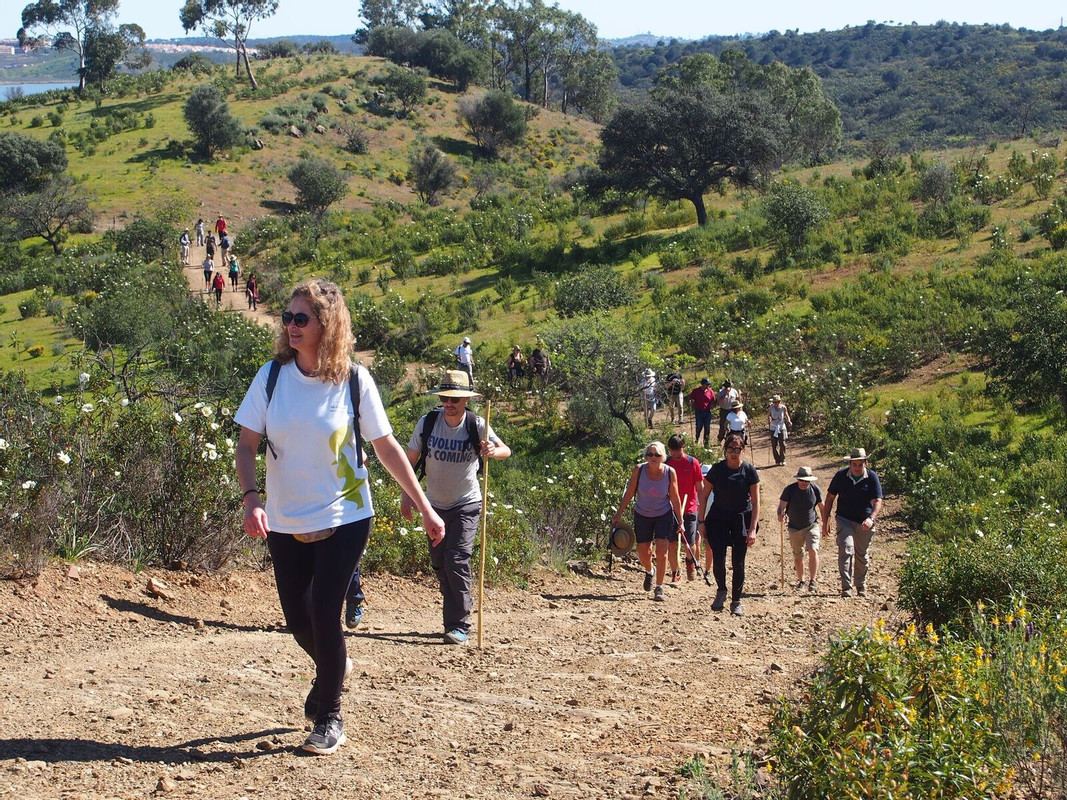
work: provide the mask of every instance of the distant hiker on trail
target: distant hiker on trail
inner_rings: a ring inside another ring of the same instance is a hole
[[[711,611],[723,610],[727,598],[726,577],[726,549],[730,547],[732,555],[731,615],[743,616],[742,596],[744,584],[747,549],[755,544],[760,508],[759,484],[760,480],[757,470],[752,464],[741,460],[746,444],[739,433],[728,433],[724,441],[724,459],[712,465],[705,477],[698,508],[704,509],[709,492],[714,492],[714,498],[703,524],[706,549],[711,557],[711,565],[717,588]]]
[[[738,390],[732,387],[731,381],[727,379],[723,382],[722,386],[717,394],[717,403],[719,410],[719,419],[718,442],[723,441],[727,432],[727,417],[731,410],[734,403],[740,399],[740,394]]]
[[[870,548],[876,521],[883,505],[883,493],[878,475],[866,467],[867,455],[864,448],[854,448],[848,459],[850,465],[835,474],[828,488],[822,514],[823,528],[829,532],[828,521],[835,502],[839,499],[835,520],[837,528],[838,563],[842,597],[849,597],[854,584],[858,597],[866,597],[867,578],[870,561]]]
[[[656,384],[656,373],[650,368],[646,368],[643,373],[641,383],[639,387],[639,392],[641,400],[644,420],[646,428],[653,428],[654,416],[658,406],[658,388]]]
[[[214,225],[214,230],[217,236],[221,238],[227,231],[227,223],[220,212]]]
[[[468,375],[470,386],[473,390],[474,384],[473,370],[474,366],[473,351],[471,345],[471,341],[469,337],[464,337],[460,345],[456,347],[454,354],[456,365]]]
[[[694,556],[699,552],[698,517],[698,503],[703,481],[702,466],[700,461],[685,452],[685,436],[675,434],[668,439],[669,457],[665,463],[676,471],[679,494],[682,498],[683,510],[683,534],[689,547],[685,551],[685,558],[687,581],[694,581],[695,567]],[[672,583],[678,582],[677,547],[670,552],[672,568]]]
[[[525,360],[520,348],[516,345],[512,349],[507,361],[508,377],[509,382],[513,382],[516,379],[522,379],[525,375]]]
[[[776,465],[786,465],[786,440],[788,436],[788,429],[793,425],[787,407],[781,400],[780,395],[774,395],[769,406],[769,424],[771,443],[774,460]]]
[[[671,423],[683,423],[683,400],[684,396],[683,391],[685,380],[681,373],[677,371],[672,371],[666,376],[665,381],[667,396],[667,401]]]
[[[204,246],[205,242],[205,227],[203,219],[201,218],[197,220],[195,226],[196,242],[197,246]]]
[[[212,284],[212,278],[214,271],[214,262],[211,255],[207,255],[202,263],[203,272],[205,281],[205,286],[204,291],[205,293],[210,291]]]
[[[426,480],[426,494],[434,510],[444,521],[445,535],[442,541],[431,545],[430,560],[440,585],[445,644],[462,645],[467,642],[470,628],[472,574],[470,564],[481,515],[483,499],[478,477],[482,458],[505,459],[511,455],[511,449],[500,440],[482,417],[467,409],[469,398],[477,396],[465,371],[449,369],[443,377],[438,388],[430,391],[441,399],[441,405],[419,419],[407,446],[407,458],[412,465],[423,467]],[[402,498],[401,513],[410,520],[413,505],[406,493]]]
[[[180,236],[179,242],[180,246],[182,262],[184,266],[189,266],[190,260],[190,251],[191,241],[189,232],[189,228],[186,227]]]
[[[228,234],[224,233],[219,236],[219,246],[221,253],[222,263],[228,263],[229,254],[232,246],[232,242]]]
[[[795,482],[786,486],[781,495],[776,515],[781,524],[788,517],[787,529],[794,560],[796,579],[795,590],[804,589],[804,553],[808,554],[809,572],[808,592],[816,593],[819,568],[819,553],[821,538],[820,520],[823,515],[822,493],[815,483],[818,479],[809,466],[801,466],[795,476]]]
[[[254,272],[249,275],[246,285],[245,291],[249,309],[253,310],[257,310],[258,306],[258,281]]]
[[[531,374],[538,377],[543,381],[546,379],[551,366],[549,356],[539,346],[534,348],[529,359],[529,363]]]
[[[740,400],[736,400],[731,406],[731,410],[727,416],[727,424],[729,432],[741,434],[747,445],[748,441],[749,418],[743,409],[743,404]]]
[[[229,277],[232,287],[232,291],[236,292],[238,289],[238,283],[241,271],[240,264],[235,256],[230,256],[228,263],[229,267],[228,272]]]
[[[677,475],[673,469],[666,465],[666,451],[662,442],[652,441],[644,450],[645,463],[635,467],[628,481],[618,509],[613,518],[612,527],[617,528],[630,501],[636,497],[634,508],[633,527],[640,562],[645,573],[643,583],[644,591],[650,591],[655,577],[654,601],[665,602],[663,583],[666,574],[668,554],[677,551],[678,537],[683,531],[683,512]],[[655,568],[652,562],[652,542],[655,542]]]
[[[315,663],[315,678],[304,704],[304,715],[315,724],[302,749],[321,756],[335,752],[346,740],[341,713],[342,685],[353,664],[347,656],[340,617],[345,595],[369,536],[374,512],[370,490],[371,481],[362,454],[361,441],[369,441],[381,463],[422,512],[422,523],[431,542],[441,541],[444,525],[427,501],[393,432],[373,379],[367,370],[350,362],[355,345],[349,312],[339,289],[332,283],[314,280],[297,286],[289,299],[275,347],[275,357],[258,371],[234,418],[241,430],[235,459],[244,509],[243,529],[248,536],[267,540],[280,602],[288,631]],[[265,488],[257,483],[257,455],[262,439],[268,434]],[[266,509],[259,495],[266,488]]]
[[[226,283],[221,271],[216,273],[212,282],[212,288],[214,292],[216,301],[216,307],[221,309],[222,301],[222,296]]]
[[[213,234],[208,233],[205,241],[205,245],[206,254],[213,260],[216,252],[216,240]]]
[[[700,385],[692,390],[689,396],[693,409],[695,424],[694,444],[700,441],[701,432],[703,432],[703,447],[707,449],[709,440],[712,417],[712,411],[716,403],[716,394],[710,383],[709,378],[705,377],[700,380]]]

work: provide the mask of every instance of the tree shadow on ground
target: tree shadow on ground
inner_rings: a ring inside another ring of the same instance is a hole
[[[120,758],[140,763],[165,763],[184,764],[204,762],[231,763],[235,758],[248,759],[290,752],[290,748],[281,747],[261,750],[254,746],[239,752],[231,750],[205,751],[198,748],[214,744],[234,744],[297,732],[296,728],[273,728],[264,730],[217,737],[206,737],[170,745],[152,746],[138,746],[76,738],[24,738],[0,739],[0,761],[18,758],[49,763],[78,762],[109,762]]]
[[[432,633],[417,631],[407,631],[403,632],[375,633],[363,633],[357,632],[356,635],[373,640],[395,644],[434,646],[441,645],[442,633]]]
[[[202,622],[205,628],[213,628],[245,632],[283,632],[285,628],[271,625],[267,626],[262,625],[258,626],[242,625],[220,620],[202,619],[175,614],[149,605],[111,597],[107,595],[101,595],[101,599],[113,609],[126,614],[137,615],[163,623],[173,623],[196,627],[198,622]]]
[[[474,161],[484,158],[484,155],[478,146],[470,142],[441,134],[430,138],[435,146],[444,153],[456,157],[463,157],[468,158]]]
[[[299,209],[295,204],[285,201],[264,199],[259,201],[260,206],[269,211],[279,214],[289,214],[296,213]]]

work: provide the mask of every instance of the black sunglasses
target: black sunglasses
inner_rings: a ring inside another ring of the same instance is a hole
[[[285,311],[281,315],[282,326],[287,327],[294,322],[298,328],[302,328],[306,327],[310,320],[310,316],[306,313],[302,312],[293,313],[289,311]]]

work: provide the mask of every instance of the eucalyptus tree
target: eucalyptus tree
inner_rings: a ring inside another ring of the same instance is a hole
[[[108,29],[111,21],[117,12],[120,0],[39,0],[22,8],[21,26],[16,35],[21,46],[37,49],[45,47],[73,52],[78,59],[79,91],[85,87],[86,47],[86,38],[92,30]]]
[[[236,75],[240,77],[242,63],[253,91],[258,86],[251,69],[248,55],[247,42],[253,22],[271,17],[278,10],[279,0],[188,0],[178,13],[185,32],[198,28],[206,34],[224,41],[236,51]]]

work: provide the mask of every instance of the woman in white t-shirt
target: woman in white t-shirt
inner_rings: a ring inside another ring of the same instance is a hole
[[[443,538],[443,524],[426,499],[403,450],[395,439],[373,379],[363,367],[350,364],[354,347],[349,310],[337,285],[314,279],[293,289],[275,346],[275,358],[259,370],[234,419],[242,427],[235,461],[245,509],[244,530],[249,536],[267,539],[286,625],[316,665],[316,679],[305,702],[305,714],[315,725],[303,748],[315,754],[332,754],[345,740],[340,707],[341,687],[349,665],[339,618],[346,591],[368,540],[374,512],[360,442],[369,441],[380,461],[421,511],[425,531],[433,544]],[[266,508],[261,502],[254,465],[261,438],[266,438]],[[268,383],[274,361],[276,381],[268,399]],[[351,395],[358,385],[358,398]]]

